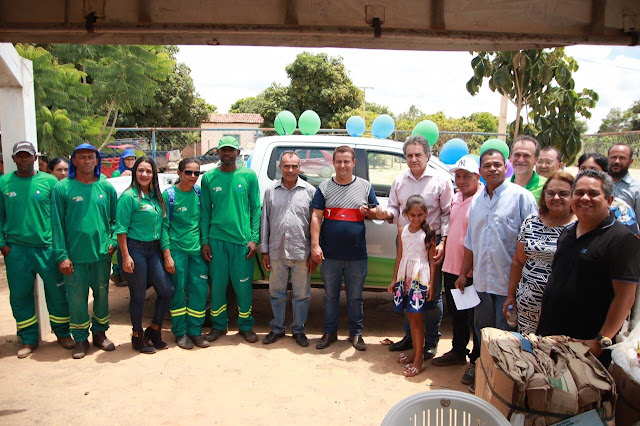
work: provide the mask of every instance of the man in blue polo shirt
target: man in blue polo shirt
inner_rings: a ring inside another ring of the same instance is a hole
[[[315,347],[322,350],[337,340],[339,309],[339,299],[343,278],[344,278],[349,320],[349,340],[356,350],[365,351],[366,347],[361,335],[363,316],[362,292],[367,272],[367,258],[364,217],[383,219],[387,216],[379,207],[369,209],[366,205],[378,205],[373,186],[367,181],[352,174],[356,163],[354,150],[348,146],[340,146],[334,151],[333,160],[336,176],[320,184],[312,201],[313,211],[311,225],[312,260],[321,265],[321,273],[325,288],[324,309],[324,334]]]

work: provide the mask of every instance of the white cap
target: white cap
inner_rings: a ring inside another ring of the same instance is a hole
[[[453,173],[458,170],[465,170],[472,173],[479,175],[479,167],[477,161],[472,157],[467,155],[459,159],[454,166],[450,168],[450,172]]]

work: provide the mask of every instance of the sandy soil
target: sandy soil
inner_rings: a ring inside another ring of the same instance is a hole
[[[72,360],[70,352],[58,345],[52,333],[28,359],[17,359],[16,352],[19,346],[9,302],[4,263],[0,260],[0,418],[0,424],[181,424],[196,423],[273,425],[300,422],[315,424],[379,424],[391,407],[406,396],[432,389],[467,390],[460,382],[465,366],[436,367],[427,362],[425,372],[409,380],[402,376],[402,367],[395,362],[395,355],[379,342],[386,337],[397,340],[402,336],[402,318],[391,311],[391,294],[367,292],[364,299],[366,352],[357,352],[347,341],[345,301],[343,296],[339,341],[324,351],[315,350],[315,341],[322,333],[322,289],[313,289],[307,333],[311,340],[310,348],[300,348],[289,335],[272,345],[248,344],[237,335],[233,322],[229,333],[208,349],[183,350],[177,347],[169,330],[170,320],[165,323],[165,338],[171,348],[153,355],[141,355],[131,349],[127,289],[113,287],[110,293],[111,327],[108,334],[118,347],[112,353],[103,352],[92,346],[84,360]],[[255,331],[262,337],[269,331],[268,321],[272,318],[267,289],[255,289],[254,296]],[[450,350],[451,325],[445,315],[439,354]],[[145,311],[145,324],[150,321],[151,307]],[[149,291],[147,305],[154,298],[153,291]]]

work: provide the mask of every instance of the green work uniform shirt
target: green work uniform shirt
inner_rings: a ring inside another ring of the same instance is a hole
[[[54,257],[58,263],[68,259],[75,263],[91,263],[104,259],[107,254],[110,245],[117,246],[113,232],[116,220],[117,193],[109,181],[97,179],[94,183],[87,184],[74,179],[66,178],[56,184],[53,190],[52,203],[51,225],[53,236]]]
[[[204,244],[208,243],[209,239],[216,239],[239,244],[247,244],[250,240],[258,244],[261,217],[260,194],[257,176],[253,170],[240,166],[233,172],[224,172],[219,169],[214,169],[205,173],[202,179],[201,210],[201,239]]]
[[[174,185],[175,199],[172,207],[170,207],[168,191],[166,189],[162,194],[167,210],[167,214],[163,222],[163,226],[164,230],[168,235],[170,242],[170,249],[174,249],[195,255],[199,255],[201,247],[200,240],[200,198],[193,189],[188,192],[184,192]],[[172,215],[169,213],[172,209]]]
[[[121,195],[117,205],[116,224],[115,235],[126,234],[128,238],[146,242],[160,240],[161,248],[164,250],[169,248],[169,241],[166,232],[163,236],[162,222],[163,224],[163,212],[156,195],[151,190],[148,196],[141,192],[142,199],[138,197],[138,193],[136,188],[129,188]]]
[[[0,177],[0,189],[2,193],[0,200],[0,247],[5,246],[9,243],[14,243],[34,247],[46,247],[52,245],[52,236],[50,223],[51,201],[52,188],[58,183],[56,178],[50,174],[38,171],[33,177],[20,177],[14,172]]]
[[[532,176],[526,185],[525,189],[529,190],[537,201],[539,201],[541,195],[542,189],[547,179],[544,177],[538,175],[534,169]],[[513,183],[515,179],[515,173],[509,181]]]

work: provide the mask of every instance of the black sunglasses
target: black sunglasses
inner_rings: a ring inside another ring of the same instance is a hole
[[[200,171],[184,170],[183,173],[187,176],[194,176],[198,177],[201,173]]]

